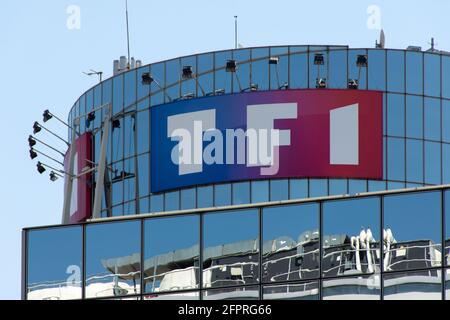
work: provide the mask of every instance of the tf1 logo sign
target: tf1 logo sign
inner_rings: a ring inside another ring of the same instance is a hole
[[[151,158],[151,192],[157,192],[196,185],[244,180],[297,177],[302,178],[337,178],[382,179],[382,93],[377,91],[349,90],[288,90],[284,91],[256,92],[210,97],[181,101],[154,107],[152,111],[151,136],[152,153]]]

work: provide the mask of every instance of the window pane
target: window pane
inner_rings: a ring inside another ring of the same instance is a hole
[[[123,110],[123,74],[113,78],[113,113],[114,115]]]
[[[360,180],[350,179],[349,182],[349,193],[350,195],[354,195],[358,193],[362,193],[367,192],[367,181],[365,180]]]
[[[277,201],[288,200],[289,196],[289,184],[287,179],[285,180],[271,180],[270,183],[270,201]]]
[[[442,163],[446,164],[450,163],[450,144],[442,144]],[[442,168],[442,179],[443,179],[442,183],[445,184],[450,184],[450,166],[448,165],[443,165]]]
[[[181,70],[180,63],[181,63],[179,59],[175,59],[166,62],[166,93],[172,100],[176,99],[180,97],[180,90]],[[166,96],[166,102],[169,102],[168,98]]]
[[[308,196],[308,180],[306,179],[291,179],[290,182],[290,199],[300,199],[307,198]]]
[[[263,286],[263,299],[266,300],[319,300],[319,293],[318,284],[315,280],[310,282],[296,283],[288,283],[290,284]]]
[[[160,87],[164,87],[165,85],[165,62],[155,64],[151,65],[151,72],[152,76],[155,80],[151,85],[151,105],[153,106],[158,105],[164,103],[164,101],[165,97],[163,92]]]
[[[348,193],[347,190],[347,180],[345,179],[330,179],[329,182],[329,187],[330,189],[329,194],[332,195],[343,195]]]
[[[265,180],[261,180],[263,181],[254,181],[251,183],[252,203],[265,202],[269,201],[269,181]]]
[[[403,181],[405,178],[405,140],[397,138],[388,138],[388,176],[389,180]]]
[[[182,97],[186,95],[192,94],[197,97],[196,86],[197,88],[196,81],[196,80],[192,78],[193,79],[188,79],[182,80],[181,85],[181,95]],[[196,56],[190,56],[181,59],[181,71],[185,67],[191,66],[194,77],[197,73],[196,58]]]
[[[310,197],[319,197],[326,196],[328,195],[327,184],[327,180],[325,179],[310,179],[309,182],[309,189]]]
[[[279,89],[283,84],[288,84],[288,72],[289,58],[287,54],[288,52],[288,47],[275,47],[270,49],[270,56],[279,58],[278,64],[274,65],[269,65],[270,71],[270,89],[275,90]]]
[[[252,286],[250,287],[228,288],[223,289],[211,290],[203,291],[203,300],[259,300],[259,286]]]
[[[441,270],[431,270],[429,271],[421,271],[393,274],[384,274],[384,300],[442,300],[442,295]]]
[[[447,56],[443,55],[442,58],[442,96],[446,98],[450,98],[450,56]]]
[[[211,186],[207,186],[205,187],[199,187],[197,190],[197,207],[200,208],[204,208],[213,207],[213,187]]]
[[[226,72],[225,68],[227,61],[232,59],[231,55],[231,51],[223,51],[221,52],[216,52],[215,55],[215,90],[225,90],[225,93],[231,93],[231,83],[232,73]]]
[[[442,100],[442,140],[450,143],[450,101],[448,100]]]
[[[163,194],[160,194],[156,195],[152,195],[150,198],[150,208],[152,213],[159,212],[163,212],[164,210],[164,196]]]
[[[445,264],[446,266],[450,266],[450,191],[448,190],[446,191],[445,192],[445,200],[444,198],[445,204],[445,237],[444,235],[445,243],[444,258]],[[450,275],[449,271],[450,269],[446,271]],[[450,280],[450,277],[446,279]],[[450,296],[447,297],[450,298]]]
[[[379,198],[365,198],[363,199],[336,201],[325,202],[323,205],[323,254],[322,267],[323,275],[328,277],[359,273],[379,273],[380,253],[380,205]]]
[[[125,72],[124,81],[124,108],[126,108],[131,105],[135,103],[136,103],[137,86],[136,81],[136,70],[134,70],[126,73]]]
[[[290,54],[290,73],[289,88],[293,89],[304,88],[308,87],[308,53],[300,53],[296,54]]]
[[[214,72],[209,72],[214,69],[214,58],[213,54],[204,54],[197,56],[197,60],[198,64],[197,68],[198,78],[198,87],[197,91],[199,96],[202,94],[201,89],[205,90],[205,94],[212,93],[214,90]]]
[[[316,82],[318,78],[322,78],[327,79],[328,75],[328,53],[326,47],[310,47],[309,58],[309,88],[316,88]],[[315,65],[314,63],[316,55],[323,55],[323,65]]]
[[[386,68],[385,70],[386,64],[386,50],[368,50],[368,81],[369,87],[368,85],[369,90],[379,90],[386,91]]]
[[[406,52],[406,92],[414,94],[423,94],[423,54],[416,52]]]
[[[329,75],[328,88],[334,88],[347,89],[347,50],[329,50]]]
[[[224,184],[220,185],[216,185],[215,188],[214,201],[215,199],[215,206],[219,207],[222,206],[226,206],[231,205],[231,185],[229,184]]]
[[[440,84],[441,76],[440,59],[441,59],[440,55],[434,54],[428,54],[424,53],[424,79],[425,95],[434,96],[439,97],[441,90],[441,82]]]
[[[405,85],[404,80],[405,76],[404,57],[404,51],[387,50],[387,90],[393,92],[401,92],[401,93],[405,91]]]
[[[323,300],[380,300],[380,276],[360,276],[358,277],[352,277],[337,279],[323,280]]]
[[[169,192],[165,194],[165,204],[164,211],[174,211],[179,210],[179,201],[180,195],[178,191],[173,191],[175,192]]]
[[[257,85],[259,90],[269,90],[269,65],[268,61],[269,52],[268,48],[259,48],[257,49],[252,49],[252,60],[258,59],[264,57],[266,57],[261,60],[253,61],[251,65],[251,83]]]
[[[259,278],[259,245],[258,234],[259,225],[258,210],[247,210],[210,214],[204,215],[203,232],[204,236],[203,269],[203,286],[206,288],[220,286],[252,284],[257,282]]]
[[[425,145],[425,183],[432,184],[441,184],[441,144],[436,142],[427,142],[426,140]]]
[[[384,271],[390,271],[423,268],[427,268],[440,266],[441,254],[441,192],[423,192],[402,195],[386,196],[384,200],[384,227],[386,235],[385,246]]]
[[[137,99],[139,100],[150,95],[150,86],[142,83],[142,75],[145,73],[149,73],[150,71],[150,66],[147,66],[137,69]]]
[[[234,183],[233,186],[233,205],[243,204],[247,204],[250,203],[250,184],[247,182],[243,182],[241,183]]]
[[[149,300],[153,301],[162,300],[193,300],[191,301],[199,300],[199,292],[191,292],[187,291],[189,292],[176,293],[164,294],[158,294],[152,293],[151,295],[147,295],[142,298],[145,300]]]
[[[233,58],[237,63],[237,69],[236,73],[232,74],[233,92],[238,93],[242,91],[242,89],[249,88],[250,86],[250,49],[244,49],[242,50],[237,50],[233,51]]]
[[[263,209],[263,282],[272,282],[307,279],[314,278],[319,276],[319,205],[315,203],[310,204],[286,206],[280,206]]]
[[[181,207],[180,205],[181,210],[185,210],[192,209],[196,207],[196,197],[195,199],[196,194],[196,190],[195,188],[191,188],[191,189],[182,190],[181,193]]]
[[[356,63],[357,61],[358,55],[367,55],[367,50],[353,50],[353,49],[348,51],[348,78],[351,79],[357,79],[359,80],[359,84],[358,88],[361,89],[367,89],[367,68],[365,67],[358,67]]]
[[[388,129],[387,133],[391,136],[398,136],[403,137],[405,134],[405,102],[404,95],[394,94],[388,94],[387,107],[388,116],[387,119]]]
[[[27,254],[27,300],[58,300],[81,299],[82,293],[82,228],[78,226],[76,227],[69,227],[28,231]]]
[[[140,244],[141,240],[140,229],[140,221],[131,221],[129,222],[119,222],[87,225],[86,230],[86,297],[93,298],[115,296],[120,296],[140,293]]]
[[[200,221],[199,216],[194,216],[190,215],[171,218],[162,218],[147,220],[144,223],[145,240],[144,267],[144,280],[146,292],[156,292],[186,290],[198,288],[199,282],[199,251]]]
[[[406,136],[408,137],[422,139],[423,137],[423,99],[422,97],[406,95]]]
[[[423,183],[423,141],[419,140],[413,140],[407,139],[406,142],[406,181],[411,182],[418,182]]]
[[[150,191],[149,190],[149,181],[150,183],[149,174],[149,167],[150,169],[149,160],[149,154],[144,154],[138,158],[138,169],[137,174],[136,176],[139,182],[139,197],[148,196]]]
[[[440,141],[441,139],[441,126],[440,103],[440,99],[426,98],[424,101],[425,105],[424,109],[425,113],[424,115],[425,119],[425,139]]]

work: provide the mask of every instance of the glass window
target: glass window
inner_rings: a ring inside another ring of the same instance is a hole
[[[445,264],[446,266],[450,266],[450,191],[446,189],[444,196],[445,196],[444,200],[445,216],[445,237],[444,235],[445,243],[444,258]],[[447,280],[447,281],[450,280],[450,274],[449,270],[447,270],[448,275]],[[447,296],[448,299],[450,299],[450,296]]]
[[[442,55],[442,74],[441,72],[442,78],[442,96],[446,98],[450,98],[450,56]]]
[[[140,112],[137,113],[137,127],[135,130],[137,129],[137,153],[139,154],[150,151],[150,113],[149,109],[144,111]]]
[[[150,188],[149,184],[150,180],[150,174],[149,170],[150,166],[149,161],[149,154],[145,154],[143,155],[138,157],[138,169],[136,173],[136,178],[138,179],[139,193],[139,197],[148,196],[150,192]]]
[[[368,188],[369,192],[380,191],[386,190],[386,182],[384,181],[379,181],[369,180],[368,183]]]
[[[123,127],[124,136],[123,141],[124,139],[124,158],[126,158],[135,155],[135,141],[137,137],[136,134],[136,114],[134,111],[133,113],[123,118],[123,122],[124,128]],[[136,107],[135,105],[134,108]]]
[[[255,284],[259,278],[259,223],[258,210],[254,210],[231,211],[220,213],[207,214],[204,216],[203,231],[204,250],[203,253],[203,287],[207,288],[221,286]]]
[[[58,300],[81,299],[82,293],[82,226],[34,230],[27,232],[27,286],[26,291],[28,300]]]
[[[250,87],[250,49],[245,49],[241,50],[237,50],[233,52],[233,59],[236,60],[238,66],[236,73],[233,74],[233,80],[232,78],[233,86],[233,92],[238,93],[244,89]]]
[[[142,83],[142,75],[145,73],[150,73],[150,66],[145,66],[138,69],[137,70],[137,100],[139,100],[150,95],[150,86]]]
[[[194,78],[190,79],[182,80],[181,85],[181,95],[182,97],[186,95],[192,94],[197,97],[196,84],[196,80]],[[192,68],[193,76],[197,75],[196,56],[190,56],[188,57],[181,58],[181,69],[182,71],[184,67],[190,66]]]
[[[86,284],[85,293],[87,298],[92,298],[122,296],[140,293],[140,254],[141,246],[140,221],[131,221],[127,222],[120,222],[97,224],[86,225]]]
[[[368,50],[368,90],[379,90],[386,91],[386,50]]]
[[[325,179],[310,179],[309,182],[309,197],[321,197],[326,196],[328,195],[327,180]]]
[[[331,88],[347,89],[347,50],[341,49],[330,49],[329,54],[329,74],[328,87]]]
[[[137,86],[136,81],[136,70],[134,70],[126,73],[125,72],[124,79],[125,79],[124,86],[124,108],[126,108],[130,106],[131,105],[136,103]]]
[[[165,96],[164,95],[163,88],[165,85],[165,62],[155,64],[151,65],[151,74],[155,81],[152,82],[150,90],[151,90],[151,98],[150,98],[152,107],[153,106],[158,105],[164,103]]]
[[[122,161],[118,162],[117,162],[112,165],[113,172],[111,172],[112,177],[111,181],[112,187],[112,204],[114,207],[114,205],[122,203],[124,198],[123,197],[124,186],[123,179],[124,174],[123,163]]]
[[[251,75],[251,83],[257,85],[259,90],[269,90],[269,48],[258,48],[252,49],[252,53]]]
[[[150,198],[150,207],[151,213],[162,212],[164,211],[164,194],[159,194],[155,195],[152,195]]]
[[[350,179],[349,182],[349,194],[352,195],[359,193],[362,193],[367,192],[367,182],[366,180],[356,179]]]
[[[387,163],[388,167],[388,180],[405,181],[405,139],[395,138],[388,138],[388,159]]]
[[[290,182],[290,199],[303,199],[308,197],[308,180],[306,179],[291,179]]]
[[[347,180],[345,179],[330,179],[329,182],[329,194],[332,195],[343,195],[348,193],[347,190]]]
[[[307,279],[314,278],[319,276],[320,247],[319,240],[319,206],[316,202],[309,204],[271,207],[263,209],[263,281],[267,283],[272,282]]]
[[[199,300],[200,297],[199,292],[195,291],[186,291],[188,292],[176,293],[164,294],[160,294],[152,293],[151,295],[147,295],[142,298],[145,300],[149,300],[153,301],[162,300],[191,300],[196,301],[194,300]]]
[[[113,155],[112,157],[112,161],[117,161],[121,159],[123,159],[124,133],[124,119],[122,118],[118,118],[113,120],[115,124],[112,128],[112,147],[113,145],[112,151]]]
[[[387,53],[387,90],[393,92],[399,92],[403,93],[405,90],[405,81],[404,83],[405,76],[404,55],[404,51],[388,50]]]
[[[380,282],[380,276],[366,276],[350,277],[335,279],[323,280],[322,287],[323,300],[379,300],[381,291],[380,290],[381,285]]]
[[[387,103],[387,126],[388,124],[387,134],[391,136],[398,136],[403,137],[405,134],[405,100],[404,95],[394,94],[388,94]]]
[[[123,206],[123,211],[122,215],[135,215],[139,212],[136,211],[136,201],[129,201],[131,202],[124,203]]]
[[[123,110],[123,74],[122,74],[113,78],[113,113],[114,115]]]
[[[441,270],[430,270],[428,271],[419,271],[403,273],[389,274],[385,274],[383,281],[384,286],[383,291],[385,300],[442,300],[442,295]]]
[[[447,164],[450,163],[450,144],[442,144],[442,162],[443,164]],[[450,184],[450,166],[446,165],[443,165],[442,168],[442,183],[445,184]]]
[[[232,72],[226,72],[225,68],[227,61],[232,59],[231,55],[231,51],[223,51],[215,53],[215,90],[225,90],[225,93],[232,93],[231,87]]]
[[[450,101],[448,100],[442,100],[442,141],[450,143]]]
[[[424,53],[424,83],[425,95],[439,97],[441,92],[441,76],[440,55],[434,54],[430,54]]]
[[[413,182],[418,182],[423,183],[423,164],[424,166],[423,159],[423,140],[415,140],[407,139],[406,142],[406,181]]]
[[[423,54],[418,52],[406,52],[406,92],[414,94],[423,94]]]
[[[138,211],[142,214],[148,214],[150,211],[149,201],[149,197],[145,197],[147,198],[143,198],[139,199],[139,207],[140,211]]]
[[[164,211],[174,211],[179,210],[179,202],[180,196],[179,191],[172,191],[174,192],[169,192],[165,194],[164,200],[165,205],[164,207]]]
[[[288,85],[288,72],[289,66],[288,47],[271,47],[270,50],[270,57],[276,57],[279,59],[277,64],[269,65],[270,71],[270,89],[275,90],[279,89],[282,85]]]
[[[423,192],[417,193],[389,196],[384,197],[384,240],[385,238],[384,271],[390,271],[428,268],[441,266],[441,192]]]
[[[322,270],[324,276],[331,277],[359,273],[369,273],[367,274],[379,273],[380,269],[380,203],[379,198],[362,198],[362,199],[331,201],[323,203],[323,251]]]
[[[319,296],[318,281],[309,281],[311,282],[292,283],[277,285],[268,285],[263,287],[263,299],[266,300],[318,300]]]
[[[326,47],[310,47],[309,50],[309,88],[316,88],[316,81],[321,78],[328,79],[328,53]],[[323,59],[323,64],[315,64],[315,59],[316,55],[322,55]]]
[[[406,98],[406,136],[412,138],[424,139],[423,138],[423,97],[407,95]]]
[[[271,180],[270,183],[270,201],[277,201],[288,200],[289,196],[289,183],[287,179],[285,180]]]
[[[430,184],[436,184],[436,185],[441,183],[441,144],[436,142],[430,142],[426,141],[425,144],[425,183]]]
[[[265,180],[261,180],[263,181],[255,181],[251,182],[251,193],[252,193],[251,197],[252,203],[265,202],[269,201],[269,181]]]
[[[124,161],[124,173],[122,173],[124,189],[124,201],[126,202],[130,200],[136,199],[135,180],[136,173],[135,168],[135,158],[131,158]]]
[[[174,59],[166,62],[166,92],[169,97],[173,100],[180,98],[180,86],[181,74],[180,59]],[[168,99],[166,96],[166,102],[168,102],[167,99]]]
[[[200,208],[206,208],[213,207],[213,187],[211,186],[206,186],[204,187],[199,187],[197,190],[197,207]]]
[[[251,286],[249,287],[228,288],[220,289],[203,291],[203,300],[259,300],[259,286]]]
[[[219,185],[215,185],[215,192],[214,196],[215,204],[216,207],[225,206],[231,205],[231,184],[223,184]]]
[[[144,241],[144,283],[146,292],[157,292],[187,290],[198,288],[199,282],[199,251],[200,221],[199,216],[190,215],[188,216],[180,216],[172,218],[162,218],[147,220],[144,223],[144,230],[145,234]]]
[[[450,300],[450,269],[446,269],[444,272],[445,276],[445,296],[446,300]]]
[[[357,60],[359,55],[367,55],[367,50],[349,50],[348,53],[348,78],[351,79],[358,79],[359,84],[358,88],[361,89],[367,89],[367,67],[358,67],[357,64]],[[370,61],[367,62],[370,64]]]
[[[185,210],[192,209],[196,207],[196,189],[194,188],[190,188],[192,189],[186,189],[181,191],[181,210]]]
[[[441,116],[440,100],[432,98],[425,98],[424,116],[425,120],[425,139],[432,140],[441,141]]]
[[[291,53],[289,57],[290,61],[289,62],[289,88],[294,89],[304,88],[308,88],[308,56],[307,49],[303,48],[305,53],[297,53],[293,54],[292,52],[293,48],[291,48]]]
[[[243,182],[241,183],[234,183],[233,186],[233,197],[232,201],[233,205],[243,204],[247,204],[250,203],[250,183],[248,182]]]
[[[199,97],[203,90],[207,94],[211,94],[214,90],[214,72],[211,71],[214,69],[214,58],[213,54],[203,54],[197,56],[197,64],[198,84],[198,88],[197,90]]]

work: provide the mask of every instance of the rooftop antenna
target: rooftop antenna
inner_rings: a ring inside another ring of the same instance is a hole
[[[130,68],[130,63],[131,59],[130,54],[130,45],[129,28],[128,10],[128,0],[125,0],[126,12],[126,20],[127,38],[127,42],[128,60],[127,65],[128,71]]]
[[[236,15],[234,16],[235,22],[235,49],[239,48],[238,47],[238,16]]]
[[[97,75],[99,78],[99,82],[102,82],[102,78],[103,72],[101,71],[96,71],[92,69],[91,68],[89,72],[84,72],[82,73],[88,76],[90,76]]]
[[[381,29],[380,34],[380,38],[379,42],[380,43],[376,42],[376,48],[385,48],[385,34],[383,29]]]
[[[431,40],[431,42],[427,43],[431,45],[431,47],[429,51],[434,52],[435,50],[435,46],[437,45],[434,40],[434,37],[432,37]]]

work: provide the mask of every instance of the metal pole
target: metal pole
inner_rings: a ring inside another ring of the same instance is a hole
[[[100,218],[101,212],[101,207],[102,193],[104,189],[105,174],[106,164],[106,158],[107,146],[109,137],[110,115],[110,108],[106,111],[106,115],[104,121],[104,130],[101,145],[100,157],[98,165],[98,177],[96,183],[96,187],[95,192],[93,209],[92,214],[92,218],[96,219]]]
[[[238,47],[238,22],[237,20],[238,16],[236,15],[234,16],[235,20],[235,49],[239,48]]]
[[[69,223],[70,215],[71,202],[73,185],[73,177],[74,163],[76,151],[76,128],[79,124],[79,119],[74,122],[72,132],[72,143],[70,146],[69,167],[68,171],[69,175],[66,178],[68,179],[65,191],[63,210],[62,224],[66,224]]]

